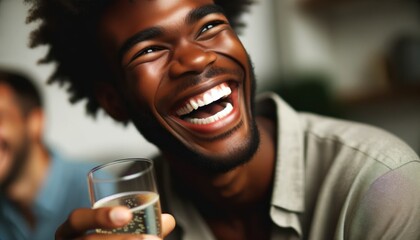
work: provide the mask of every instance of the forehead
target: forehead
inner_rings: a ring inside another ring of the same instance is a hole
[[[183,20],[190,10],[205,5],[214,4],[214,0],[117,0],[106,10],[99,23],[99,33],[102,41],[105,41],[106,47],[118,48],[128,38],[133,34],[139,31],[158,25],[164,26],[167,25],[169,26]]]
[[[2,108],[6,106],[16,105],[16,100],[15,95],[13,91],[9,85],[2,83],[0,83],[0,107],[2,107]]]

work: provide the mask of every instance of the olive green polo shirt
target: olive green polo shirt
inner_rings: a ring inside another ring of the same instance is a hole
[[[420,160],[416,153],[400,140],[391,134],[372,126],[305,113],[297,113],[279,97],[271,92],[258,97],[257,107],[258,113],[274,119],[277,124],[277,155],[270,213],[272,224],[271,239],[307,239],[316,240],[339,239],[420,239]],[[161,190],[164,203],[177,221],[178,233],[182,240],[214,240],[214,236],[192,204],[173,190],[170,186],[169,170],[164,165],[163,184]]]

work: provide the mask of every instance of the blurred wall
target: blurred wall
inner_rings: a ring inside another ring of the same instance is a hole
[[[385,0],[381,1],[371,0],[345,0],[341,1],[313,0],[306,0],[306,2],[316,2],[308,7],[304,8],[303,0],[278,0],[277,5],[278,12],[277,16],[279,40],[285,71],[291,73],[309,71],[322,71],[327,73],[333,80],[332,84],[338,95],[350,91],[358,91],[379,86],[383,80],[374,75],[376,60],[385,54],[393,40],[400,35],[407,33],[420,36],[420,9],[418,1],[410,0]]]
[[[308,77],[298,77],[306,74],[313,78],[324,77],[324,87],[328,89],[335,107],[339,110],[341,117],[382,127],[400,137],[420,153],[420,77],[413,79],[410,85],[401,83],[403,79],[395,79],[390,75],[388,66],[389,54],[395,41],[403,36],[408,36],[417,40],[417,52],[411,51],[406,51],[406,57],[411,59],[411,69],[420,69],[420,61],[412,60],[420,57],[419,47],[420,27],[420,0],[344,0],[340,1],[328,0],[280,0],[276,2],[278,36],[283,67],[281,75],[289,76],[281,80],[283,85],[296,84],[296,81],[308,80]],[[306,100],[307,105],[316,102],[315,98]],[[301,92],[301,96],[296,98],[304,99],[308,97]],[[290,93],[296,95],[300,93]]]
[[[68,97],[64,90],[55,84],[46,87],[45,83],[53,69],[53,65],[37,65],[36,61],[45,55],[46,48],[40,47],[33,49],[28,49],[28,37],[31,30],[35,25],[26,25],[25,20],[28,6],[24,5],[22,0],[0,0],[0,65],[23,70],[37,81],[42,88],[45,96],[47,115],[46,133],[45,137],[46,141],[71,156],[78,158],[102,162],[117,158],[136,156],[149,156],[157,152],[157,149],[138,134],[137,130],[131,125],[124,127],[116,123],[102,112],[96,119],[85,116],[84,101],[72,106],[68,101]],[[255,64],[257,75],[267,75],[277,64],[276,46],[273,40],[276,33],[272,31],[272,1],[258,1],[251,11],[243,17],[248,26],[241,37],[244,41],[244,45],[249,48]],[[259,36],[267,36],[262,38]]]

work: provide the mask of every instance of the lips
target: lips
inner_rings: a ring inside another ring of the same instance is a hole
[[[231,113],[233,109],[233,105],[229,100],[229,96],[231,95],[232,91],[227,83],[222,83],[202,93],[190,98],[184,102],[184,104],[177,108],[175,112],[178,117],[187,122],[191,124],[200,125],[210,124],[215,122],[225,117]]]

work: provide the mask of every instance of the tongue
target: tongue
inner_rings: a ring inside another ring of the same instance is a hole
[[[188,115],[189,118],[206,118],[211,116],[219,112],[225,108],[225,105],[221,103],[217,102],[201,107],[189,114]]]

